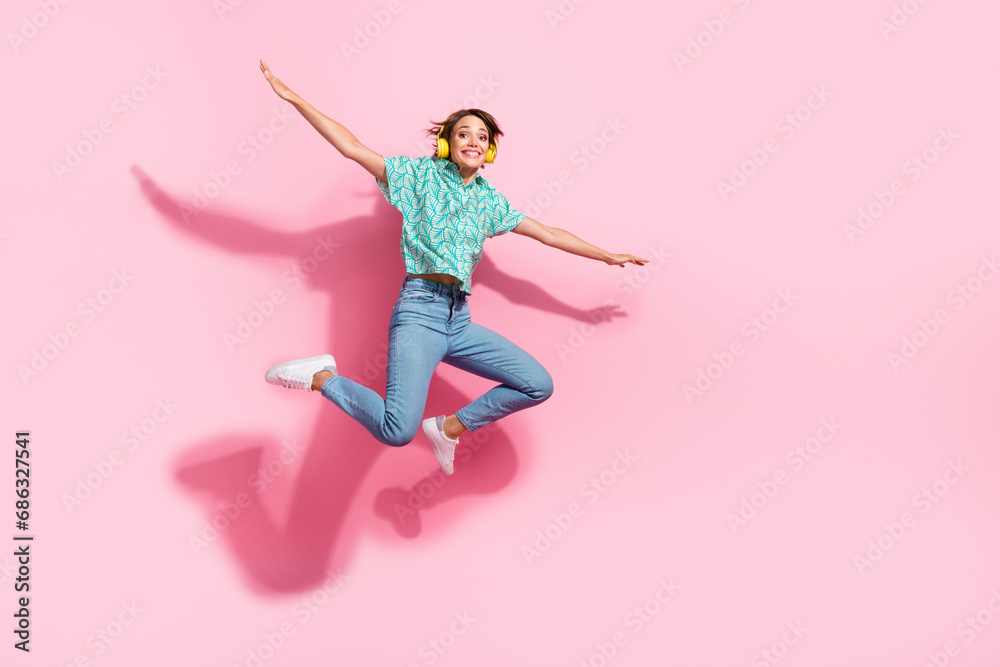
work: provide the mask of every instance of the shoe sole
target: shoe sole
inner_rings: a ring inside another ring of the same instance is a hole
[[[447,475],[453,474],[453,467],[451,473],[446,469],[443,454],[440,449],[434,436],[436,428],[435,418],[430,418],[422,421],[422,427],[426,437],[430,442],[436,458],[443,472]]]

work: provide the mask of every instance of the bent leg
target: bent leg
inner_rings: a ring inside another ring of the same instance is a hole
[[[389,337],[385,400],[376,392],[354,381],[339,375],[329,378],[322,386],[321,393],[362,425],[379,441],[390,446],[402,446],[412,441],[418,430],[425,405],[429,386],[434,370],[446,351],[446,338],[432,326],[428,326],[411,312],[394,312]]]
[[[443,362],[466,371],[501,383],[455,413],[460,422],[469,430],[473,431],[514,412],[542,403],[553,394],[553,382],[551,376],[535,358],[503,336],[480,325],[470,322],[461,335],[452,337],[449,353],[443,358]]]

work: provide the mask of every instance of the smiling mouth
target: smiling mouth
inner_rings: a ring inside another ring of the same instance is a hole
[[[480,157],[481,153],[477,151],[462,151],[462,154],[466,156],[471,158],[475,158]]]

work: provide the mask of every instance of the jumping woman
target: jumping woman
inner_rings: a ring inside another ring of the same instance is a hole
[[[567,231],[546,226],[520,212],[478,173],[483,164],[495,161],[498,137],[503,135],[494,117],[479,109],[456,110],[427,133],[438,138],[436,155],[417,158],[402,156],[384,157],[361,143],[351,132],[313,107],[274,76],[262,59],[259,67],[277,95],[292,104],[307,121],[345,157],[356,162],[373,175],[386,200],[403,214],[400,248],[407,273],[390,317],[385,398],[368,388],[337,373],[333,355],[327,354],[277,364],[265,373],[267,383],[309,391],[317,391],[365,427],[380,442],[395,447],[410,443],[421,425],[445,474],[453,474],[455,449],[461,433],[476,430],[510,414],[545,401],[553,393],[552,377],[536,359],[501,335],[472,322],[468,301],[472,286],[471,274],[482,256],[484,240],[512,231],[563,251],[622,267],[628,262],[641,266],[648,260],[629,254],[613,254],[583,241]],[[433,370],[441,362],[500,383],[453,414],[422,419]]]

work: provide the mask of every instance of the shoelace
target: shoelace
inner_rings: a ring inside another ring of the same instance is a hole
[[[279,376],[282,382],[282,385],[286,388],[301,389],[305,389],[307,381],[300,379],[292,377],[287,377]],[[309,382],[311,385],[311,378]]]

